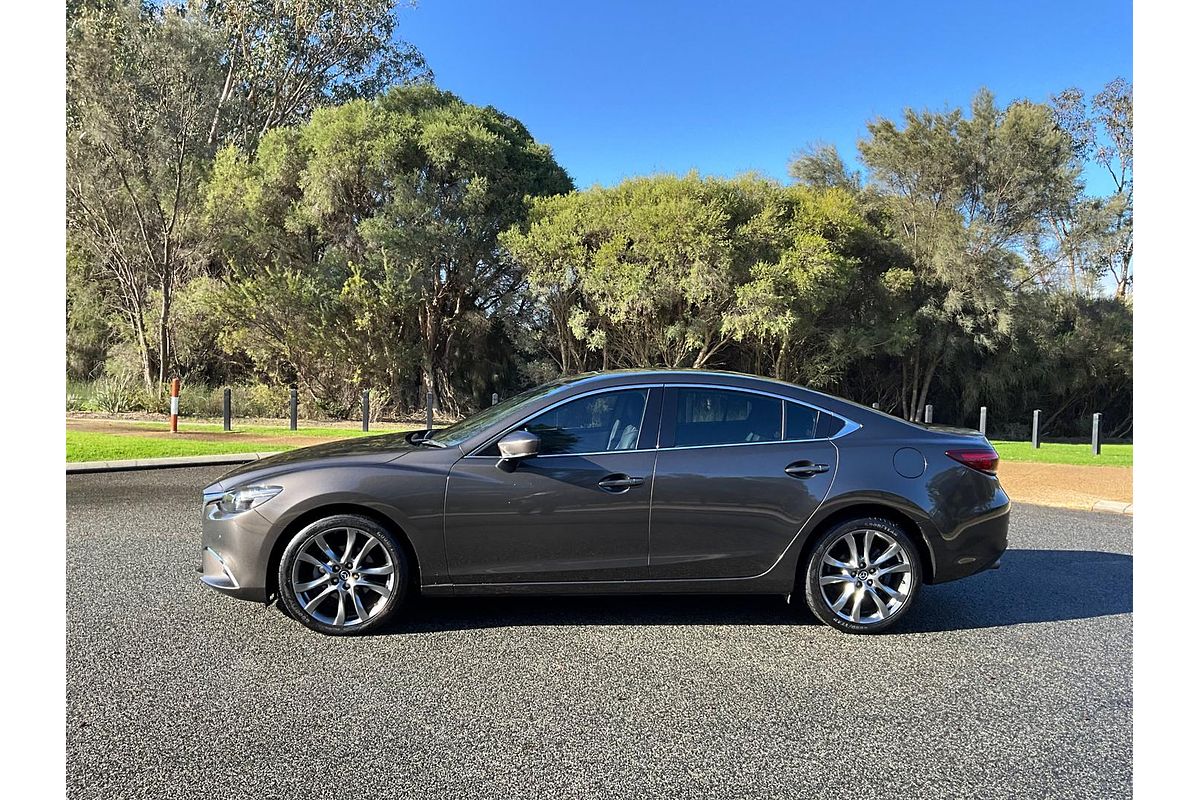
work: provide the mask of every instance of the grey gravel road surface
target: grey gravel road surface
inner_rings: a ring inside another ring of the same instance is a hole
[[[312,634],[277,610],[218,596],[198,585],[199,490],[225,467],[68,476],[67,481],[67,779],[71,798],[803,797],[1126,797],[1131,790],[1131,520],[1127,517],[1025,506],[1014,508],[1010,547],[1000,570],[926,590],[911,618],[895,633],[872,637],[841,636],[773,598],[431,599],[419,602],[393,630],[367,638],[332,639]]]

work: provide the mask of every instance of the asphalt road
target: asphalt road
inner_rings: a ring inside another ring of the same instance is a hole
[[[929,587],[899,632],[875,637],[842,636],[772,598],[425,599],[392,632],[368,638],[328,639],[308,632],[277,610],[221,597],[198,585],[199,490],[224,467],[70,476],[67,480],[67,779],[69,795],[77,798],[673,797],[1123,797],[1131,794],[1131,523],[1128,517],[1023,506],[1015,508],[1009,548],[1000,569],[949,585]]]

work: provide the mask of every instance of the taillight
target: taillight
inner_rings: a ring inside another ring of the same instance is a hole
[[[999,457],[995,450],[989,447],[976,449],[958,449],[946,451],[946,455],[962,464],[985,473],[995,475],[999,462]]]

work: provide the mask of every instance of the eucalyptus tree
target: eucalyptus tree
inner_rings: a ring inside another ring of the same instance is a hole
[[[955,366],[973,353],[996,351],[1012,333],[1014,291],[1024,270],[1023,244],[1044,228],[1050,215],[1078,192],[1078,169],[1074,166],[1071,143],[1048,106],[1018,100],[1001,111],[985,89],[974,98],[969,116],[957,109],[945,112],[905,110],[901,125],[883,118],[868,124],[868,135],[858,146],[868,173],[866,198],[883,212],[886,224],[912,261],[910,267],[892,272],[903,328],[891,345],[900,357],[899,396],[903,413],[913,419],[925,403],[935,376],[945,365]]]
[[[1095,196],[1082,196],[1054,220],[1053,235],[1060,257],[1069,266],[1073,287],[1077,291],[1083,274],[1112,279],[1116,298],[1125,298],[1132,281],[1133,235],[1133,129],[1132,87],[1127,80],[1117,77],[1089,100],[1081,90],[1072,88],[1055,95],[1052,102],[1057,123],[1070,138],[1076,158],[1080,164],[1095,164],[1110,180],[1108,193]]]
[[[644,366],[701,367],[711,364],[734,339],[736,333],[725,326],[725,315],[735,307],[737,285],[745,281],[751,262],[741,230],[761,207],[768,183],[754,178],[727,180],[690,175],[662,175],[629,179],[613,187],[596,187],[572,195],[534,201],[528,227],[508,231],[501,239],[526,276],[531,290],[542,302],[551,336],[547,348],[561,370],[568,373],[592,365],[603,368]]]
[[[431,74],[419,50],[397,35],[396,0],[207,0],[199,6],[223,38],[220,65],[221,80],[213,89],[218,93],[208,129],[208,143],[233,142],[252,148],[269,129],[305,121],[315,108],[379,94],[391,86],[430,79]]]
[[[309,391],[332,402],[367,380],[401,391],[408,376],[421,376],[421,386],[447,411],[459,411],[465,402],[464,387],[455,383],[456,365],[473,356],[482,370],[487,364],[479,349],[519,284],[519,275],[497,245],[499,232],[525,219],[527,198],[569,192],[572,184],[546,146],[536,143],[522,123],[489,107],[474,106],[428,85],[394,89],[373,101],[359,100],[316,111],[308,124],[267,133],[251,159],[232,148],[219,155],[208,195],[208,223],[222,234],[219,255],[235,289],[224,309],[262,360],[290,365]],[[304,321],[293,334],[287,319]],[[314,341],[307,330],[325,330]]]
[[[131,3],[84,9],[75,14],[68,36],[67,103],[67,220],[70,238],[93,263],[140,354],[145,384],[165,380],[170,364],[170,311],[174,288],[193,268],[199,188],[213,150],[206,142],[208,120],[216,99],[210,88],[216,80],[220,43],[212,28],[175,6]],[[157,320],[146,320],[151,292],[158,296]]]

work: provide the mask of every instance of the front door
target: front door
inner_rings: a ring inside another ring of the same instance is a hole
[[[820,411],[772,396],[721,388],[681,387],[668,390],[664,401],[662,442],[655,473],[650,549],[650,577],[657,579],[695,579],[755,577],[773,567],[830,490],[837,463],[837,449],[830,441],[816,438]]]
[[[479,454],[461,459],[450,471],[446,494],[445,535],[448,566],[453,583],[476,584],[609,581],[643,579],[647,574],[650,492],[653,476],[660,389],[647,387],[607,390],[572,399],[544,411],[517,427],[537,434],[541,441],[540,455],[524,460],[510,473],[496,467],[499,454],[492,444]]]

